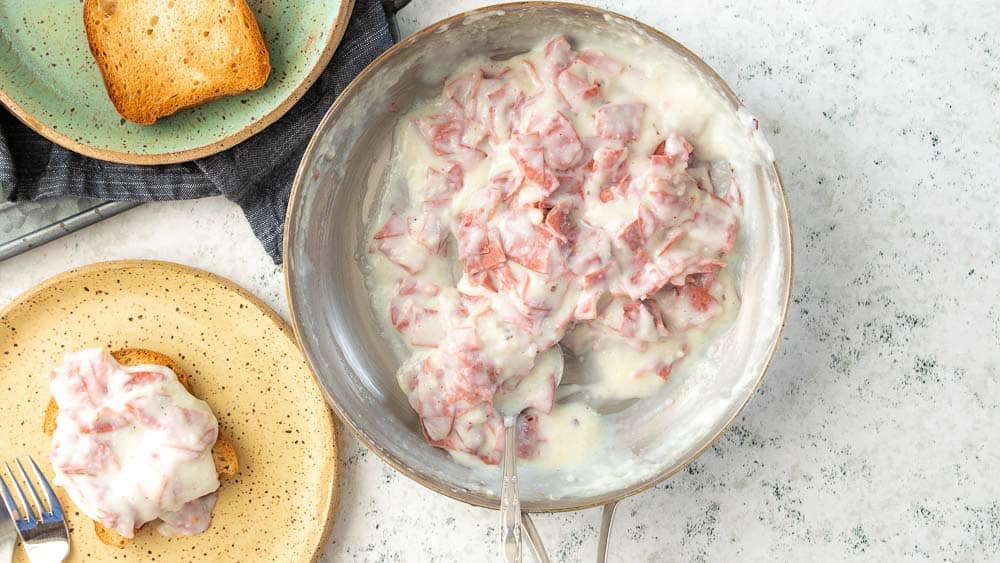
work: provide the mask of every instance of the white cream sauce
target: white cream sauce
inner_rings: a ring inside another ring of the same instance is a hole
[[[519,421],[519,454],[531,464],[554,467],[585,462],[613,440],[598,410],[657,393],[687,356],[697,355],[707,338],[732,320],[739,305],[733,277],[726,266],[735,243],[741,209],[739,186],[727,160],[743,157],[735,148],[746,142],[716,116],[727,110],[705,84],[653,64],[630,65],[626,45],[574,45],[558,37],[526,54],[501,62],[475,58],[448,78],[442,96],[418,106],[402,119],[396,133],[396,151],[383,202],[368,232],[373,243],[364,266],[374,308],[406,360],[397,377],[421,420],[428,441],[470,464],[497,463],[502,445],[502,423],[493,408],[495,400],[531,407]],[[570,359],[560,385],[535,363],[561,343]]]
[[[176,374],[166,366],[148,365],[123,368],[106,350],[97,348],[67,354],[64,363],[48,373],[49,388],[60,409],[52,442],[51,459],[55,474],[54,483],[64,488],[81,512],[130,539],[142,524],[162,518],[164,533],[196,534],[207,528],[219,483],[211,449],[218,436],[218,422],[207,404],[191,395],[178,380]]]

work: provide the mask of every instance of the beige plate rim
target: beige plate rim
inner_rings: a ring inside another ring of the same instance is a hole
[[[20,294],[9,303],[0,309],[0,318],[4,318],[39,295],[71,279],[99,272],[106,272],[133,269],[161,269],[183,275],[194,275],[219,284],[225,289],[244,299],[263,313],[267,319],[277,327],[285,337],[289,339],[301,354],[301,347],[292,329],[278,314],[259,298],[234,282],[217,274],[195,267],[168,261],[145,259],[126,259],[119,260],[99,262],[70,269],[43,280]],[[332,533],[339,507],[341,494],[340,473],[339,469],[332,480],[330,497],[326,520],[316,542],[311,561],[318,561],[323,549],[327,544]],[[332,429],[334,457],[339,465],[340,430],[332,411],[326,408],[327,419]],[[310,365],[303,356],[318,395],[323,399],[324,404],[329,405],[324,392]]]
[[[173,152],[150,154],[133,153],[96,147],[75,140],[53,129],[37,119],[13,100],[4,90],[0,88],[0,105],[4,106],[20,121],[40,135],[59,146],[91,158],[117,163],[147,165],[173,164],[186,162],[216,154],[234,146],[255,135],[282,117],[308,90],[327,66],[345,33],[355,0],[343,0],[338,13],[327,33],[328,40],[326,46],[305,78],[289,95],[271,111],[240,130],[222,138],[199,147]]]
[[[737,95],[713,68],[682,44],[665,33],[637,19],[607,9],[559,1],[520,1],[491,5],[458,13],[428,25],[392,46],[373,61],[344,89],[320,122],[316,131],[322,130],[336,110],[349,98],[357,84],[380,67],[384,61],[406,47],[421,36],[435,32],[457,22],[489,12],[524,7],[570,7],[622,19],[671,45],[694,62],[723,88],[725,96],[738,107],[744,107]],[[678,464],[671,470],[666,471],[617,495],[584,505],[553,509],[537,510],[537,512],[567,512],[614,504],[624,499],[652,488],[686,467],[717,442],[744,410],[756,394],[773,362],[788,320],[794,277],[794,234],[791,221],[791,211],[781,175],[776,162],[772,162],[771,167],[775,174],[781,202],[785,211],[785,227],[788,233],[787,243],[781,250],[788,260],[786,291],[781,300],[781,321],[779,329],[767,351],[767,360],[757,377],[752,389],[731,418],[692,455]],[[345,424],[356,438],[396,470],[425,487],[451,498],[472,505],[496,510],[496,506],[475,502],[426,478],[383,449],[349,419],[324,388],[323,393],[341,421]],[[318,135],[314,134],[307,147],[294,179],[285,218],[286,227],[283,239],[283,256],[289,256],[290,222],[300,203],[296,195],[306,174],[305,165],[316,148]],[[295,310],[291,297],[290,275],[287,259],[283,266],[286,299],[288,303],[292,326],[301,349]],[[308,351],[302,351],[312,366],[312,360]]]

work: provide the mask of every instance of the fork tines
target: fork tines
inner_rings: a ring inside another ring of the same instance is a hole
[[[20,460],[15,460],[21,479],[26,486],[34,503],[33,507],[21,484],[14,474],[9,464],[5,463],[7,479],[0,475],[0,494],[7,509],[11,516],[15,521],[19,530],[32,529],[40,523],[64,522],[62,507],[48,481],[33,459],[29,456],[29,461],[35,477],[45,496],[47,506],[43,503],[33,482],[29,477]],[[17,504],[12,496],[7,483],[8,478],[17,493],[21,504]]]

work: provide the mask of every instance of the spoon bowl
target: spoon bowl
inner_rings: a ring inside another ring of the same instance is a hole
[[[558,387],[564,370],[564,357],[560,346],[556,345],[536,357],[535,363],[530,373],[518,382],[517,386],[510,390],[503,390],[494,397],[494,407],[504,420],[505,431],[504,452],[502,471],[499,537],[500,549],[505,562],[520,562],[522,553],[521,536],[521,512],[516,470],[517,450],[517,422],[520,414],[529,409],[541,394],[549,393],[551,388]]]

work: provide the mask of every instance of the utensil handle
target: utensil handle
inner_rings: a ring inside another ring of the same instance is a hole
[[[521,515],[516,470],[516,424],[512,424],[505,427],[505,446],[503,462],[503,476],[500,500],[500,509],[501,523],[499,537],[500,549],[505,563],[518,563],[522,562]]]
[[[109,202],[103,202],[53,223],[42,227],[10,241],[0,243],[0,261],[16,256],[31,249],[52,241],[127,210],[139,206],[143,202],[129,201],[113,201]]]
[[[618,501],[614,501],[603,506],[602,518],[598,544],[597,563],[605,563],[607,559],[610,531],[612,524],[615,511]]]

